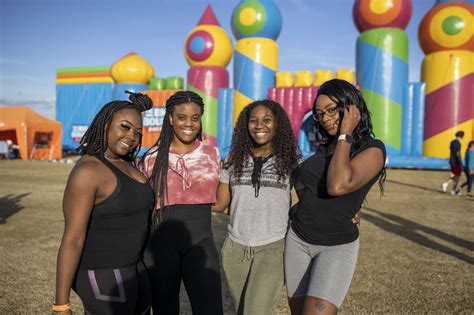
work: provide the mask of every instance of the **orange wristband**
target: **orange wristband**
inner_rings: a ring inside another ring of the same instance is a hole
[[[63,312],[71,309],[71,304],[69,303],[61,305],[59,305],[53,304],[51,309],[55,312]]]

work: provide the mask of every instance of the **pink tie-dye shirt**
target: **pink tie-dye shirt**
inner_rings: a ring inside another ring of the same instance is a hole
[[[178,154],[170,151],[169,156],[169,165],[167,177],[168,199],[165,198],[165,205],[184,204],[209,204],[216,203],[216,192],[219,182],[220,172],[221,168],[220,155],[216,147],[203,144],[196,140],[196,144],[189,152]],[[148,178],[151,178],[156,157],[156,153],[146,157],[142,165],[141,170]],[[156,208],[160,208],[160,201],[157,197]]]

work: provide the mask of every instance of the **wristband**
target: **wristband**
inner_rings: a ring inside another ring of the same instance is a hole
[[[51,308],[53,312],[63,312],[71,309],[71,304],[69,303],[61,305],[59,305],[53,304]]]
[[[339,134],[338,141],[343,140],[348,141],[346,142],[352,143],[353,139],[353,137],[351,135],[347,134],[341,134],[340,136]]]

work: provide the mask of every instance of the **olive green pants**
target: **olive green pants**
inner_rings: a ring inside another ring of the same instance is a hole
[[[284,262],[283,258],[284,248],[284,239],[266,245],[251,247],[238,244],[227,237],[222,248],[222,263],[224,272],[233,301],[238,314],[251,315],[262,315],[269,314],[273,315],[280,296],[281,290],[284,284]]]

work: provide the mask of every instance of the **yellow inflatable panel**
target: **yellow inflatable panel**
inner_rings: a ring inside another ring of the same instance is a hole
[[[437,52],[427,55],[423,61],[421,75],[421,80],[426,83],[426,95],[458,79],[474,72],[474,52],[453,50],[451,51],[445,51]]]
[[[311,86],[313,82],[313,78],[312,73],[311,71],[305,71],[307,70],[303,71],[297,71],[295,74],[295,87],[306,87]]]
[[[278,71],[278,46],[275,41],[265,38],[243,38],[236,43],[235,47],[235,51],[244,55],[258,63],[263,65],[269,68],[274,71]]]
[[[315,73],[315,80],[314,85],[316,86],[320,86],[325,82],[330,80],[334,78],[333,72],[330,70],[316,70]]]
[[[424,141],[423,146],[423,155],[427,157],[440,158],[449,158],[450,153],[449,148],[450,143],[455,137],[455,133],[461,130],[465,132],[465,136],[461,141],[462,147],[461,154],[463,155],[465,152],[465,148],[467,148],[468,142],[471,140],[469,136],[473,133],[474,119],[471,119],[461,124],[447,130]]]
[[[294,78],[292,73],[290,72],[277,72],[276,75],[276,87],[292,87],[294,83]]]
[[[56,79],[56,84],[71,84],[100,83],[114,83],[114,81],[112,77],[79,77],[77,78],[66,78]]]
[[[355,75],[353,70],[347,69],[340,69],[336,70],[336,78],[339,79],[344,80],[354,85],[355,81]]]
[[[233,120],[234,126],[235,126],[238,119],[239,115],[243,108],[253,102],[253,100],[238,92],[239,91],[234,90],[234,109]]]

